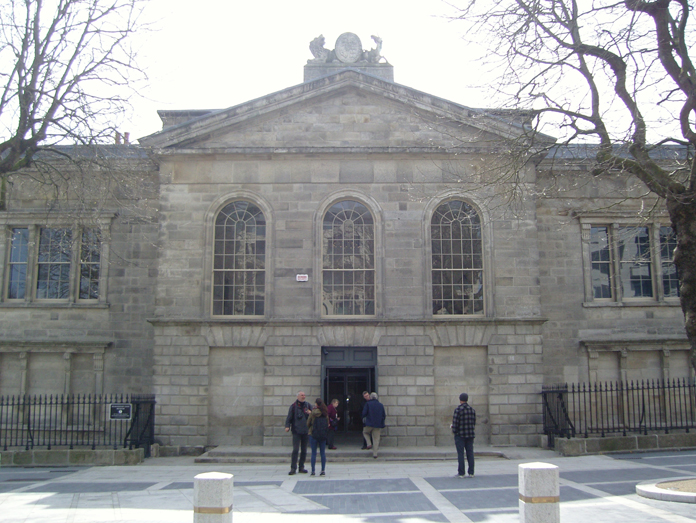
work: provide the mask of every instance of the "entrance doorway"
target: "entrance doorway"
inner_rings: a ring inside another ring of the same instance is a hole
[[[322,347],[322,394],[327,404],[333,399],[338,399],[339,403],[337,410],[339,418],[338,429],[338,434],[357,433],[362,434],[362,409],[365,402],[362,396],[363,391],[377,392],[376,347]]]
[[[326,367],[325,392],[326,403],[331,402],[334,398],[339,400],[338,413],[339,418],[338,432],[362,432],[362,409],[365,402],[362,396],[363,391],[374,392],[375,368],[336,368]]]

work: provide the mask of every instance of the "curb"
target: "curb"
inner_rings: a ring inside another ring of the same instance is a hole
[[[666,478],[661,480],[657,483],[653,482],[640,484],[636,486],[636,493],[640,496],[651,499],[666,501],[688,503],[696,503],[696,493],[691,493],[668,490],[660,488],[656,485],[671,481],[676,481],[688,479],[693,479],[693,475],[688,477]]]

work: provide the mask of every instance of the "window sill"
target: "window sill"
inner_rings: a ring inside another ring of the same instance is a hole
[[[678,299],[673,299],[666,301],[633,301],[615,302],[609,301],[583,302],[582,305],[585,308],[595,308],[616,307],[620,308],[627,307],[680,307],[680,303]]]
[[[72,303],[68,302],[46,301],[24,302],[26,301],[8,301],[6,302],[0,303],[0,308],[46,308],[69,309],[75,308],[80,309],[108,309],[111,305],[108,303],[92,302],[78,302]]]

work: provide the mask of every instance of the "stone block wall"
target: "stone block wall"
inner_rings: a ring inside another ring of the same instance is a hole
[[[648,213],[640,210],[654,207],[652,201],[635,192],[640,185],[628,178],[615,175],[591,176],[580,167],[556,165],[544,161],[539,171],[538,184],[546,189],[544,197],[537,200],[537,219],[542,315],[548,319],[543,328],[545,383],[659,379],[665,376],[686,377],[681,371],[687,347],[679,299],[657,300],[657,287],[662,283],[654,277],[653,287],[654,297],[620,301],[587,299],[586,294],[590,279],[587,254],[590,225],[652,226],[656,223],[669,224],[660,205]],[[670,354],[675,355],[674,363],[670,362]],[[659,245],[653,252],[659,255]]]
[[[58,300],[26,302],[6,301],[0,304],[0,395],[35,394],[53,394],[152,393],[153,329],[146,319],[153,316],[157,273],[157,223],[138,218],[119,216],[111,220],[103,242],[100,270],[106,274],[100,302],[63,303]],[[4,245],[8,241],[4,229],[0,234],[0,243]],[[0,273],[7,259],[0,253]],[[12,225],[12,216],[10,212],[5,220]]]
[[[172,446],[198,447],[208,445],[209,380],[209,346],[206,339],[200,335],[200,325],[155,325],[154,367],[154,389],[156,397],[156,437],[163,445]]]
[[[428,336],[404,333],[403,335],[383,335],[380,339],[378,347],[378,373],[379,399],[384,404],[387,415],[387,426],[383,433],[384,446],[431,446],[435,444],[435,398],[434,353],[432,339]],[[417,329],[403,329],[408,332]]]
[[[294,336],[291,328],[280,328],[269,336],[264,351],[264,445],[274,446],[291,445],[291,440],[284,431],[285,423],[289,408],[299,391],[304,391],[308,402],[313,405],[315,398],[321,397],[321,349],[316,336],[298,334]]]
[[[540,427],[543,421],[540,391],[544,379],[542,358],[543,350],[542,338],[540,329],[543,321],[533,323],[515,323],[498,326],[488,345],[490,392],[491,445],[533,446],[537,444]]]
[[[384,446],[451,445],[451,417],[460,392],[469,392],[478,420],[477,434],[481,442],[499,445],[537,445],[541,428],[540,375],[540,320],[502,322],[396,322],[331,325],[300,322],[242,324],[226,322],[156,322],[155,390],[157,397],[157,437],[163,445],[187,448],[221,445],[261,444],[271,446],[287,446],[292,443],[284,428],[287,413],[299,390],[305,391],[309,402],[322,395],[322,347],[377,347],[377,391],[387,413],[387,427],[383,435]],[[263,417],[257,416],[261,402]]]

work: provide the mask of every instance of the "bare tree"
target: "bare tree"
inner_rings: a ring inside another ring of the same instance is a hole
[[[499,77],[498,94],[503,95],[511,107],[531,109],[531,126],[524,143],[537,152],[551,146],[533,138],[541,130],[562,137],[560,144],[595,142],[594,175],[630,174],[640,180],[650,192],[665,204],[676,235],[674,262],[679,273],[681,306],[685,317],[686,331],[691,347],[691,363],[696,370],[696,165],[692,157],[696,144],[696,71],[691,53],[696,35],[691,17],[692,5],[688,0],[503,0],[493,3],[468,0],[457,15],[479,39],[482,32],[490,46],[489,60],[497,58],[494,66]],[[684,147],[683,161],[666,166],[658,150],[667,143]]]
[[[137,67],[129,40],[138,27],[141,0],[5,0],[0,7],[0,175],[3,181],[0,208],[5,208],[7,175],[35,165],[39,151],[48,150],[68,160],[78,149],[54,148],[60,144],[92,146],[114,140],[115,128],[128,105],[128,98],[134,92],[132,83],[145,77]],[[87,156],[99,156],[97,148],[90,151]],[[80,154],[84,163],[84,149]]]

